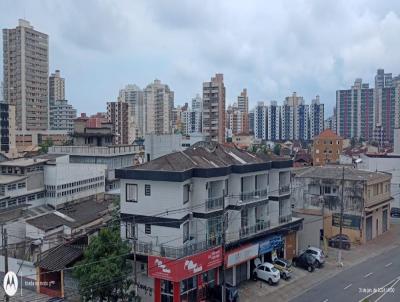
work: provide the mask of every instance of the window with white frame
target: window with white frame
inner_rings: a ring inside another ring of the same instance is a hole
[[[145,224],[145,234],[151,234],[151,225],[149,224]]]
[[[189,236],[190,238],[189,233],[189,223],[188,221],[184,223],[183,226],[183,242],[185,242],[189,240],[190,239]]]
[[[136,184],[126,184],[126,202],[138,202],[138,185]]]
[[[145,196],[151,196],[151,185],[149,184],[145,184]]]
[[[131,222],[126,222],[126,238],[129,239],[135,239],[135,224]]]
[[[190,184],[185,184],[183,187],[183,204],[187,203],[188,201],[189,203],[190,188]]]

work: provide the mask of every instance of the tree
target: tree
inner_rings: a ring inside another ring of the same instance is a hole
[[[129,277],[132,270],[127,258],[131,249],[126,242],[122,241],[119,230],[115,228],[106,228],[101,230],[97,236],[91,241],[84,253],[83,260],[77,263],[73,270],[74,276],[78,279],[80,287],[79,290],[83,301],[131,301],[135,295],[132,289],[132,281]]]
[[[273,151],[276,155],[280,155],[281,148],[280,144],[275,144],[274,149],[273,147]]]
[[[48,148],[54,145],[53,141],[51,140],[53,139],[47,138],[43,143],[39,145],[40,149],[40,153],[46,153],[48,152]]]

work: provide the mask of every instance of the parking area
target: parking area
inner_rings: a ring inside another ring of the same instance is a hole
[[[239,287],[239,296],[241,302],[248,302],[265,301],[266,298],[271,301],[289,301],[314,286],[359,263],[371,257],[377,256],[386,251],[400,245],[400,219],[393,219],[391,226],[391,230],[378,238],[361,246],[354,246],[348,251],[342,251],[342,262],[343,266],[339,265],[337,260],[338,254],[338,249],[330,248],[328,250],[325,266],[310,273],[300,268],[293,268],[292,278],[288,281],[280,280],[279,284],[270,286],[267,282],[260,280],[257,281],[249,280],[243,283]]]

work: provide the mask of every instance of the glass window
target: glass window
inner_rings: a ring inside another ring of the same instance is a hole
[[[185,222],[183,225],[183,242],[185,242],[189,240],[189,222]]]
[[[138,188],[137,184],[126,184],[126,202],[138,202]]]
[[[145,224],[145,234],[151,234],[151,225],[149,224]]]
[[[134,239],[135,237],[135,225],[133,223],[129,222],[127,222],[126,225],[126,238],[129,239]]]
[[[161,280],[161,301],[164,302],[173,302],[173,284],[171,281],[165,280]]]
[[[185,184],[183,187],[183,204],[187,203],[188,201],[189,203],[190,188],[190,184]]]
[[[145,196],[151,196],[151,185],[149,184],[145,184]]]

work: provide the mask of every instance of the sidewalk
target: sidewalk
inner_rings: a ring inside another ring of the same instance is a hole
[[[343,267],[338,267],[337,262],[337,257],[338,249],[329,248],[328,255],[326,262],[323,268],[311,273],[299,268],[294,268],[293,276],[289,281],[281,280],[277,286],[271,286],[263,281],[248,281],[242,284],[239,288],[240,302],[249,302],[264,301],[268,297],[268,301],[288,301],[301,294],[307,290],[320,283],[349,268],[370,258],[381,254],[395,247],[400,246],[400,219],[399,222],[391,225],[391,229],[386,233],[378,238],[361,246],[353,246],[350,251],[342,251],[342,259]]]

